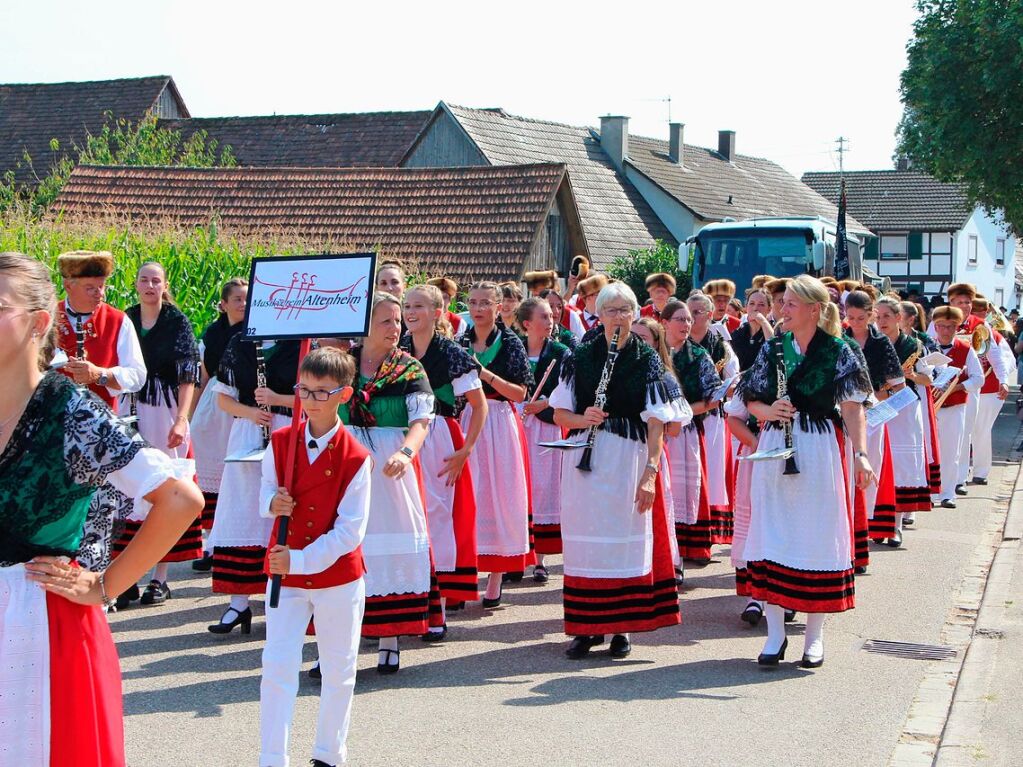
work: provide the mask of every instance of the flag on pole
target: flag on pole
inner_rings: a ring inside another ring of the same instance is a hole
[[[836,250],[834,268],[834,277],[839,280],[847,279],[850,275],[850,269],[846,221],[846,212],[847,204],[844,177],[841,181],[836,238]]]

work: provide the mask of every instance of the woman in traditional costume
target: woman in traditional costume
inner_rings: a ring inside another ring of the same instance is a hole
[[[402,341],[402,348],[418,359],[425,370],[435,401],[435,415],[419,453],[426,503],[426,511],[441,603],[442,624],[423,635],[424,640],[436,641],[446,637],[446,609],[478,598],[475,495],[468,460],[475,447],[487,416],[487,403],[478,374],[479,367],[473,358],[448,336],[450,330],[442,315],[444,303],[440,290],[431,285],[420,285],[406,292],[403,317],[408,331]],[[473,405],[474,412],[464,435],[458,418],[467,401]]]
[[[499,606],[502,596],[502,574],[523,572],[526,566],[535,562],[531,526],[528,454],[524,429],[513,404],[522,402],[533,383],[529,364],[523,344],[511,329],[497,324],[500,290],[494,282],[480,282],[470,290],[468,305],[474,326],[462,336],[461,343],[481,366],[480,373],[489,407],[488,417],[470,461],[476,494],[478,570],[490,574],[482,603],[486,609]],[[470,403],[461,416],[463,429],[467,429],[472,420],[474,409]]]
[[[557,321],[552,329],[552,338],[570,349],[574,348],[584,335],[585,331],[579,312],[566,304],[561,295],[554,289],[542,290],[539,296],[548,302]]]
[[[523,295],[521,290],[516,283],[510,282],[500,284],[501,297],[500,310],[500,318],[505,327],[518,333],[521,333],[521,329],[516,325],[516,312],[523,299]]]
[[[837,306],[830,303],[827,289],[817,279],[803,274],[789,281],[782,312],[786,331],[765,344],[753,367],[745,373],[738,391],[753,416],[765,426],[759,441],[759,451],[784,448],[789,423],[799,473],[785,474],[786,461],[756,461],[751,476],[751,522],[744,552],[751,576],[751,597],[767,602],[768,638],[757,661],[762,665],[776,665],[785,655],[784,609],[807,612],[803,667],[819,667],[824,660],[823,627],[826,614],[854,608],[853,537],[850,481],[862,489],[875,478],[866,453],[865,426],[862,403],[872,390],[867,372],[842,335]],[[787,383],[787,396],[779,396],[779,368]],[[855,453],[851,460],[847,455],[847,438]]]
[[[874,531],[873,521],[871,525],[872,537],[886,538],[889,546],[896,547],[901,546],[903,522],[918,511],[930,511],[932,507],[928,479],[924,421],[927,416],[924,400],[930,400],[930,392],[932,367],[920,358],[926,355],[926,350],[916,338],[903,332],[900,327],[901,304],[893,298],[883,297],[877,301],[875,312],[878,327],[893,345],[906,378],[906,385],[916,396],[916,400],[899,411],[898,415],[887,424],[889,445],[892,458],[895,493],[895,514],[891,528]]]
[[[398,346],[401,333],[401,304],[393,295],[379,292],[374,296],[368,335],[364,343],[351,349],[358,371],[356,391],[351,400],[339,409],[341,419],[373,456],[374,466],[371,478],[371,510],[363,549],[366,565],[366,605],[361,636],[379,638],[378,673],[392,674],[400,668],[398,638],[404,635],[426,635],[431,622],[441,625],[439,595],[434,588],[426,509],[416,460],[434,416],[435,400],[423,364]]]
[[[731,505],[729,496],[733,481],[734,459],[731,440],[722,410],[718,405],[708,411],[703,424],[707,461],[707,493],[712,523],[712,541],[716,544],[731,544],[733,526]],[[702,346],[709,354],[716,370],[723,380],[733,379],[740,371],[738,360],[724,337],[715,329],[710,328],[715,305],[711,298],[703,294],[694,294],[688,299],[687,304],[692,316],[692,328],[689,335],[691,341]]]
[[[147,371],[145,384],[139,392],[123,396],[118,412],[137,415],[136,427],[142,437],[151,445],[163,451],[172,459],[192,458],[188,416],[198,375],[199,356],[193,328],[189,320],[173,303],[164,268],[158,263],[150,262],[142,265],[137,273],[136,288],[140,303],[129,307],[126,312],[139,338]],[[140,596],[137,584],[118,597],[117,606],[121,610],[136,598],[144,605],[163,604],[171,594],[167,583],[169,563],[195,560],[201,556],[202,544],[201,519],[197,517],[182,537],[156,567],[148,584]],[[141,526],[141,522],[129,516],[121,536],[113,543],[113,555],[118,556]]]
[[[222,287],[218,318],[204,330],[199,345],[201,368],[201,392],[192,417],[190,427],[198,484],[204,495],[205,503],[201,521],[202,528],[207,534],[212,529],[218,495],[223,473],[228,440],[233,418],[218,406],[215,388],[216,375],[227,344],[233,336],[242,331],[249,283],[243,278],[231,278]],[[212,568],[212,550],[207,544],[202,558],[192,563],[192,570],[207,572]]]
[[[746,312],[747,321],[731,334],[730,345],[737,359],[739,370],[744,371],[752,366],[764,342],[773,337],[773,328],[767,318],[771,308],[769,295],[762,289],[751,289],[747,297]]]
[[[450,327],[452,336],[457,336],[461,334],[463,327],[463,319],[457,314],[451,311],[449,307],[454,305],[456,299],[458,294],[458,286],[456,282],[450,278],[446,277],[430,278],[426,284],[438,288],[443,298],[443,305],[444,315]]]
[[[709,562],[714,541],[714,524],[708,499],[707,458],[705,427],[708,412],[716,409],[718,402],[712,398],[722,382],[708,352],[689,337],[693,319],[688,306],[682,302],[670,306],[669,323],[678,330],[682,342],[672,356],[673,373],[679,382],[693,416],[682,429],[680,434],[667,440],[673,508],[674,530],[681,559],[704,565]]]
[[[207,627],[212,634],[228,634],[238,625],[243,633],[250,634],[252,618],[250,596],[265,593],[267,580],[263,570],[266,547],[274,520],[259,515],[260,458],[271,432],[290,423],[298,365],[299,341],[250,341],[238,333],[230,339],[224,352],[214,385],[219,407],[234,418],[228,440],[226,460],[218,499],[217,512],[208,543],[213,549],[213,593],[230,595],[230,601],[219,622]]]
[[[99,399],[58,372],[42,372],[52,356],[56,299],[48,270],[41,262],[13,253],[0,254],[0,500],[0,668],[4,669],[0,726],[0,762],[21,767],[72,765],[84,767],[123,767],[125,763],[120,671],[116,650],[102,606],[112,606],[114,596],[128,588],[170,549],[202,508],[201,494],[190,478],[180,479],[171,459],[130,432]],[[88,572],[73,562],[92,495],[102,483],[109,483],[132,500],[145,520],[130,544],[104,572]]]
[[[878,484],[867,487],[862,493],[854,496],[855,567],[858,574],[865,573],[869,563],[869,541],[871,537],[895,538],[895,487],[893,481],[893,458],[889,445],[889,436],[887,426],[883,424],[875,428],[868,427],[866,435],[868,458],[872,467],[878,468]],[[861,290],[854,290],[846,294],[846,340],[854,343],[863,353],[875,398],[880,401],[905,387],[905,378],[895,350],[888,338],[874,326],[874,299],[870,294]]]
[[[928,391],[921,401],[921,415],[923,424],[928,488],[932,497],[941,493],[941,463],[935,402]],[[939,351],[937,342],[925,332],[925,321],[926,314],[921,304],[905,301],[900,304],[900,324],[904,334],[913,337],[923,345],[926,354]],[[912,525],[915,520],[913,512],[903,516],[903,525]]]
[[[531,489],[533,530],[537,560],[533,573],[534,582],[547,583],[549,574],[544,564],[544,555],[563,553],[560,530],[562,456],[559,451],[541,447],[540,442],[560,440],[562,436],[561,427],[554,423],[554,411],[548,401],[560,378],[561,365],[572,350],[550,338],[554,322],[552,309],[544,299],[530,297],[520,305],[517,314],[517,322],[526,332],[525,346],[534,384],[527,393],[530,400],[522,405],[523,421],[528,452]]]
[[[678,624],[680,618],[670,539],[673,529],[659,478],[664,423],[687,423],[693,415],[656,351],[630,334],[631,324],[639,309],[634,293],[622,282],[602,288],[595,307],[606,333],[580,346],[562,366],[561,380],[550,401],[557,422],[581,443],[587,443],[590,427],[596,427],[592,450],[567,452],[562,479],[562,534],[564,550],[564,604],[566,633],[573,638],[565,654],[577,660],[604,641],[604,634],[613,634],[609,654],[618,659],[631,653],[630,634]],[[608,371],[610,345],[617,334],[618,351],[612,370]],[[579,459],[589,454],[589,471],[578,469]],[[598,390],[605,396],[603,407],[596,406]]]

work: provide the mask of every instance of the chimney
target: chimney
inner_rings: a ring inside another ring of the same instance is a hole
[[[625,116],[619,116],[605,115],[600,118],[600,145],[610,158],[612,163],[619,172],[624,172],[624,161],[628,156],[628,124],[629,118]]]
[[[683,146],[684,124],[675,122],[669,124],[669,159],[674,163],[680,166],[684,166],[683,151]]]
[[[719,130],[718,153],[723,156],[725,160],[731,163],[735,161],[735,131],[727,130]]]
[[[912,167],[912,162],[910,158],[906,156],[899,156],[897,159],[896,171],[909,171]]]

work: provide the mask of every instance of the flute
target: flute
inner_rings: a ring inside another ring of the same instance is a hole
[[[777,392],[778,398],[788,400],[787,381],[782,338],[776,344],[775,357],[777,376]],[[793,450],[792,420],[783,423],[785,446],[786,450]],[[791,475],[800,474],[793,455],[789,455],[786,459],[785,468],[782,474]]]
[[[607,390],[616,360],[618,356],[618,344],[622,328],[616,326],[611,340],[606,361],[596,389],[594,406],[602,410],[606,404]],[[578,470],[589,472],[591,468],[591,457],[598,427],[594,425],[589,428],[587,439],[580,462],[576,465]]]

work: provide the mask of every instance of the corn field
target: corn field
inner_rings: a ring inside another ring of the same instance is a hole
[[[50,267],[59,291],[61,285],[55,262],[60,253],[72,250],[105,250],[114,253],[116,268],[108,283],[106,302],[122,310],[137,302],[135,279],[139,267],[150,260],[160,263],[167,273],[168,283],[176,303],[191,321],[198,335],[216,318],[221,286],[229,279],[239,276],[249,278],[252,257],[331,252],[350,252],[355,249],[343,243],[303,240],[273,232],[260,239],[250,236],[235,236],[221,230],[212,220],[208,226],[187,228],[114,220],[65,221],[57,217],[36,219],[26,214],[14,212],[0,217],[0,251],[17,251],[41,260]]]

